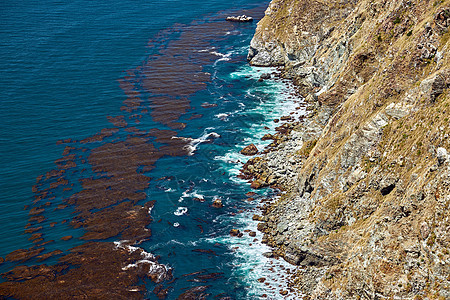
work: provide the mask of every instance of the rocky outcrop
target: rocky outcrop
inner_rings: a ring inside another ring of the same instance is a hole
[[[257,148],[254,144],[251,144],[243,148],[240,152],[242,154],[248,156],[252,156],[258,153],[258,149]]]
[[[251,64],[261,66],[283,66],[283,76],[292,79],[311,106],[312,114],[301,122],[283,125],[285,130],[271,136],[274,140],[263,156],[253,158],[244,166],[243,177],[254,178],[254,186],[277,186],[287,191],[283,196],[264,208],[264,215],[258,229],[265,233],[263,241],[274,247],[274,253],[292,264],[302,265],[291,284],[315,299],[354,299],[411,298],[446,299],[450,297],[449,275],[450,271],[450,239],[447,233],[450,228],[450,165],[448,151],[450,147],[450,98],[449,23],[450,1],[367,1],[337,1],[273,0],[259,24],[250,46],[248,58]]]

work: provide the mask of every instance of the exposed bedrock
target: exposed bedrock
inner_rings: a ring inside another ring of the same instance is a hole
[[[253,158],[244,166],[243,177],[254,178],[253,187],[278,186],[287,192],[270,206],[266,206],[258,230],[265,232],[264,241],[274,247],[274,252],[292,264],[304,266],[291,284],[315,299],[378,299],[393,297],[401,298],[450,299],[450,213],[450,166],[449,162],[450,138],[450,100],[449,96],[450,76],[449,47],[450,1],[365,1],[337,1],[273,0],[266,11],[266,15],[258,24],[248,55],[249,64],[260,66],[282,66],[284,77],[292,79],[310,106],[311,112],[302,122],[283,125],[288,129],[272,137],[274,141],[264,155]]]

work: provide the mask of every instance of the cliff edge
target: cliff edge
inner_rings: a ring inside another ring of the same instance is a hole
[[[265,233],[264,241],[275,248],[274,253],[292,264],[303,266],[291,279],[292,288],[301,290],[312,299],[450,299],[450,158],[450,121],[450,69],[449,52],[450,1],[387,0],[381,1],[353,0],[273,0],[259,23],[248,54],[250,64],[260,66],[282,66],[284,77],[292,79],[311,106],[313,112],[303,122],[287,124],[269,153],[252,159],[244,166],[243,173],[254,178],[254,187],[280,185],[287,193],[265,209],[258,228]]]

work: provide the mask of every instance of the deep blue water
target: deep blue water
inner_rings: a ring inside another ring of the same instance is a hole
[[[153,179],[146,194],[157,203],[150,214],[155,221],[151,224],[152,238],[140,245],[145,250],[161,257],[159,261],[173,268],[175,278],[168,298],[173,299],[187,288],[203,284],[212,286],[207,290],[211,297],[222,293],[236,299],[253,298],[264,293],[274,293],[255,280],[266,275],[261,267],[272,264],[260,254],[265,248],[246,235],[242,239],[230,237],[228,233],[233,228],[256,230],[256,223],[250,220],[257,203],[245,201],[250,184],[235,178],[245,158],[237,152],[252,141],[262,148],[261,138],[266,132],[264,126],[274,127],[273,119],[286,113],[293,105],[284,100],[289,84],[275,81],[257,82],[262,70],[248,66],[245,58],[256,23],[238,24],[225,28],[217,16],[239,13],[246,9],[257,9],[260,17],[268,1],[252,0],[214,1],[69,1],[6,1],[0,9],[0,89],[2,97],[0,148],[0,222],[3,226],[0,232],[0,258],[15,250],[33,246],[24,230],[28,220],[28,210],[23,207],[33,202],[32,188],[37,177],[54,168],[54,161],[61,157],[65,145],[57,145],[57,141],[65,139],[83,139],[111,126],[106,117],[118,115],[126,95],[118,83],[132,69],[136,77],[141,76],[139,67],[159,53],[158,47],[167,47],[185,31],[199,23],[211,23],[215,29],[206,49],[196,49],[211,53],[216,58],[200,67],[211,76],[203,89],[188,97],[191,108],[179,119],[187,126],[177,135],[192,139],[192,156],[165,157],[157,161],[156,166],[149,174]],[[67,224],[50,228],[47,222],[71,218],[71,210],[47,212],[44,233],[47,238],[56,240],[45,251],[64,250],[84,242],[78,239],[83,233],[82,229],[73,229]],[[221,279],[204,283],[193,281],[191,277],[182,275],[200,271],[207,273],[223,272]],[[169,129],[165,126],[145,118],[134,125],[143,131],[152,128]],[[222,199],[225,207],[221,209],[212,208],[211,203],[218,198]],[[5,263],[0,265],[0,273],[10,270],[15,264]],[[75,238],[68,242],[58,242],[61,237],[70,234]],[[203,102],[214,103],[217,107],[201,108]],[[195,249],[211,249],[210,253],[198,253]],[[270,191],[264,190],[257,193],[265,197]],[[155,180],[169,175],[170,180]],[[153,283],[147,283],[149,290],[153,289]],[[200,113],[200,118],[189,118]],[[55,202],[63,196],[57,194]]]

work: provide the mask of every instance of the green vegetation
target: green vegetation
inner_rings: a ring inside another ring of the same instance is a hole
[[[302,156],[307,157],[311,154],[310,153],[315,146],[317,142],[317,139],[313,140],[311,140],[304,143],[301,149],[300,149],[298,154]]]

